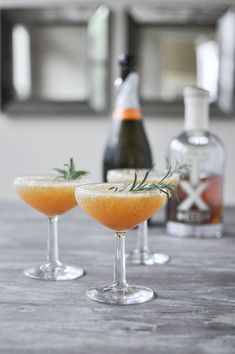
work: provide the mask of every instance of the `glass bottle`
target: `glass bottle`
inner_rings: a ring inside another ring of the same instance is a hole
[[[113,113],[112,121],[107,144],[105,148],[103,160],[103,180],[107,181],[107,171],[112,169],[121,168],[132,168],[136,169],[141,168],[152,168],[152,157],[149,144],[144,127],[139,101],[138,92],[139,77],[135,69],[134,57],[130,56],[121,56],[119,62],[121,66],[121,77],[115,80],[115,84],[118,89],[116,101]]]
[[[225,151],[224,146],[218,137],[209,131],[209,92],[205,90],[195,87],[186,87],[184,91],[185,112],[184,131],[178,136],[172,139],[169,145],[168,152],[168,158],[171,165],[186,163],[189,168],[188,172],[185,172],[180,179],[179,185],[177,190],[178,198],[174,197],[168,201],[167,210],[167,222],[166,227],[167,233],[175,236],[208,237],[219,237],[222,233],[223,205],[223,183],[225,159]]]

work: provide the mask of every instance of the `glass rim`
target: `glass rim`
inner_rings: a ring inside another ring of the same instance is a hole
[[[109,175],[115,178],[115,177],[120,178],[125,177],[129,178],[134,177],[134,174],[136,171],[137,175],[140,173],[140,178],[144,177],[144,175],[148,172],[146,171],[150,171],[147,180],[148,182],[148,179],[152,179],[156,178],[159,179],[163,178],[167,171],[168,170],[160,170],[162,171],[154,170],[150,170],[146,168],[136,168],[138,169],[132,168],[118,168],[116,169],[109,169],[107,172],[107,177],[109,177]],[[179,175],[179,174],[175,172],[170,176],[165,178],[168,179],[173,180],[180,176]]]
[[[39,174],[33,174],[21,175],[14,177],[13,181],[13,185],[17,185],[21,186],[26,185],[37,185],[41,186],[56,185],[70,185],[72,184],[77,185],[78,182],[82,180],[82,178],[85,178],[85,176],[80,176],[80,177],[76,179],[68,180],[63,179],[63,177],[57,176],[53,174],[41,174],[37,173]]]
[[[80,184],[75,187],[75,193],[80,192],[78,191],[85,192],[89,192],[89,194],[102,194],[119,196],[132,195],[132,196],[137,195],[144,195],[142,194],[148,195],[157,194],[166,196],[165,193],[157,189],[150,191],[133,191],[125,190],[120,192],[116,192],[113,190],[111,190],[105,189],[106,190],[89,188],[86,187],[99,186],[103,186],[101,185],[113,187],[120,186],[124,186],[127,184],[125,183],[120,183],[96,182],[98,183],[92,182],[94,183],[84,183]],[[148,184],[151,185],[151,183]]]

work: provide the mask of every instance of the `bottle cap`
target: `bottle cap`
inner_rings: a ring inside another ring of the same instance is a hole
[[[136,71],[136,65],[135,58],[133,55],[129,54],[121,54],[118,59],[118,62],[121,68],[120,78],[119,82],[116,82],[115,85],[118,86],[126,79],[129,74]]]
[[[133,55],[129,54],[120,54],[118,58],[118,63],[122,66],[132,68],[134,69],[136,66],[135,57]]]
[[[185,114],[185,122],[184,127],[186,131],[193,130],[208,130],[209,126],[209,92],[202,88],[192,86],[184,87],[184,92]]]

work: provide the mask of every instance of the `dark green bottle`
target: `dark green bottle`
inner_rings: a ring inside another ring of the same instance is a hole
[[[152,156],[149,144],[144,127],[143,122],[142,115],[140,110],[138,94],[138,74],[136,73],[134,60],[132,56],[126,55],[120,57],[119,62],[121,66],[121,77],[116,80],[115,82],[118,89],[115,107],[114,109],[112,122],[107,144],[105,149],[103,163],[103,180],[106,181],[107,171],[111,169],[124,168],[132,168],[136,169],[145,168],[152,168]]]

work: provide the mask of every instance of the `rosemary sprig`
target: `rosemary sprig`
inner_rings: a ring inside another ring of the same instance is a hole
[[[174,166],[174,170],[172,167],[170,175],[167,177],[171,177],[174,174],[182,175],[180,174],[188,172],[191,170],[191,165],[186,163],[182,163],[182,164],[178,161],[176,161]],[[171,166],[169,160],[166,157],[166,163],[168,170]]]
[[[123,185],[120,187],[116,186],[112,186],[108,189],[117,192],[121,192],[125,191],[132,192],[142,192],[140,191],[150,192],[156,190],[166,194],[168,197],[174,195],[178,198],[176,190],[177,186],[176,180],[184,173],[190,171],[190,165],[185,163],[181,165],[177,160],[173,169],[167,158],[166,160],[167,166],[167,170],[164,176],[160,180],[159,182],[155,183],[150,183],[146,182],[148,178],[151,173],[155,174],[157,172],[153,168],[146,171],[146,172],[142,180],[138,183],[139,178],[138,177],[138,171],[135,171],[134,176],[133,182],[128,184]]]
[[[76,170],[73,158],[70,158],[69,163],[64,164],[65,168],[66,169],[54,168],[52,169],[56,171],[59,173],[58,177],[67,180],[73,180],[77,179],[82,176],[87,175],[89,172],[81,170]]]
[[[151,191],[158,190],[164,193],[168,196],[172,195],[175,192],[176,188],[175,184],[174,184],[170,182],[164,183],[164,180],[169,176],[171,169],[171,167],[167,172],[165,176],[158,182],[160,183],[150,183],[152,184],[145,183],[147,179],[150,172],[150,170],[147,171],[144,176],[141,182],[138,183],[138,175],[135,171],[133,183],[129,184],[125,184],[123,187],[112,186],[108,189],[116,192],[124,192],[122,191],[127,190],[130,192],[139,192],[143,191],[147,192]]]
[[[169,167],[165,175],[159,182],[160,185],[168,176],[168,178],[173,175],[172,168],[170,164]]]

